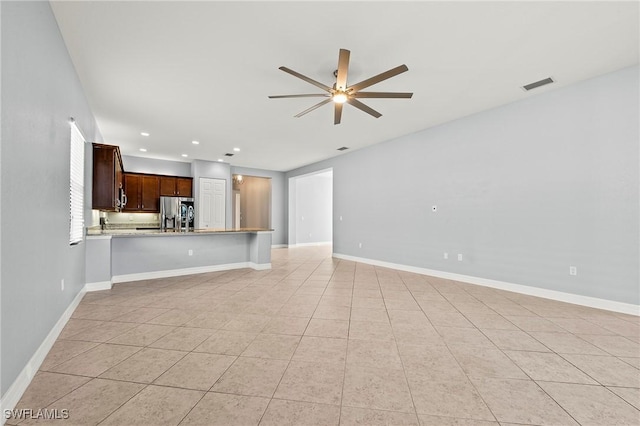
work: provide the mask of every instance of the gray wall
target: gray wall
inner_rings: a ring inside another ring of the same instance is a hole
[[[436,127],[288,172],[288,177],[334,167],[334,252],[343,254],[491,279],[639,305],[639,96],[638,70],[636,66],[538,95],[532,93],[524,100],[464,118]],[[569,266],[577,266],[578,276],[569,276]],[[463,254],[463,262],[456,261],[457,253]],[[449,259],[444,261],[443,252],[449,252]],[[335,220],[342,214],[343,222]]]
[[[271,215],[271,225],[274,230],[272,237],[272,244],[277,245],[288,244],[288,212],[287,205],[288,181],[285,177],[285,173],[276,171],[239,167],[231,167],[231,173],[246,176],[266,177],[271,178],[271,192],[272,196],[271,203],[272,208]]]
[[[295,221],[295,244],[301,244],[332,242],[332,184],[333,186],[332,171],[308,175],[295,179],[295,197],[294,201]]]
[[[114,237],[111,241],[112,264],[111,271],[113,276],[188,268],[246,262],[250,260],[250,246],[251,234],[245,233],[231,233],[227,234],[205,234],[180,236]],[[188,250],[192,250],[192,256],[188,255]]]
[[[188,162],[173,161],[147,158],[132,156],[128,156],[122,155],[124,171],[128,172],[145,173],[175,176],[191,177],[191,164]]]
[[[75,297],[84,286],[85,262],[84,244],[69,247],[69,117],[73,117],[88,141],[102,142],[48,2],[0,2],[1,28],[1,82],[2,124],[1,169],[2,217],[13,219],[1,222],[1,339],[1,394],[5,393]],[[90,214],[90,192],[85,200],[86,214]],[[85,182],[91,182],[91,174],[88,170]],[[65,279],[65,290],[61,291],[61,279]]]

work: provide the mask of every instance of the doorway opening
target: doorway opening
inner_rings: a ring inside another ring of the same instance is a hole
[[[333,169],[327,169],[312,173],[289,178],[289,246],[306,246],[331,244],[333,239]]]
[[[250,176],[235,174],[232,177],[232,225],[234,229],[247,228],[271,229],[271,198],[272,185],[271,178]]]

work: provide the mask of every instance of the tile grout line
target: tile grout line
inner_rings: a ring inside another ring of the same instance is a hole
[[[279,380],[277,385],[276,385],[267,405],[258,422],[258,426],[261,423],[265,415],[269,409],[273,400],[278,388],[280,385],[284,376],[288,370],[290,365],[291,365],[292,359],[295,354],[295,350],[294,353],[289,360],[285,369],[282,375]],[[300,337],[300,341],[298,342],[298,346],[311,321],[311,318],[313,318],[313,312],[312,315],[307,324],[303,333]],[[301,285],[296,288],[298,289],[309,279],[307,278]],[[293,295],[288,298],[287,300],[294,296]],[[317,304],[315,310],[314,308],[314,313],[317,308]],[[314,272],[316,268],[315,267]]]
[[[385,309],[394,338],[394,346],[398,354],[402,368],[402,369],[409,393],[413,407],[413,412],[415,415],[416,420],[420,423],[420,419],[416,404],[407,373],[400,351],[391,319],[387,308],[386,301],[382,288],[379,288],[382,294],[382,298]],[[400,279],[405,287],[409,291],[413,299],[413,295],[408,289],[401,276]],[[380,282],[376,269],[376,278],[380,287]]]

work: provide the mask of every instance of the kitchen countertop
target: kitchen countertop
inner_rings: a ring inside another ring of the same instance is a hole
[[[203,235],[217,234],[234,233],[247,233],[272,232],[274,229],[258,228],[244,228],[216,229],[212,228],[196,229],[187,231],[152,229],[106,229],[106,230],[91,228],[87,228],[87,237],[100,236],[125,237],[136,236],[180,236]]]

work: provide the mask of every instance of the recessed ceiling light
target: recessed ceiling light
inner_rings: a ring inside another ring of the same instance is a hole
[[[193,139],[192,144],[197,145],[201,142],[194,140]]]
[[[216,161],[220,162],[224,162],[224,160],[223,159],[219,159]]]
[[[147,132],[141,132],[140,134],[143,136],[149,136],[151,135]]]
[[[140,148],[139,151],[143,152],[147,152],[147,149],[143,148]]]
[[[188,157],[188,155],[186,154],[182,154],[182,157]]]
[[[238,147],[234,148],[233,147],[233,151],[238,152],[240,152],[240,148],[236,148]]]

